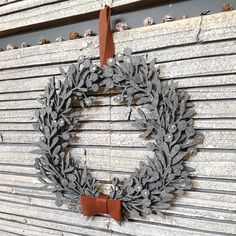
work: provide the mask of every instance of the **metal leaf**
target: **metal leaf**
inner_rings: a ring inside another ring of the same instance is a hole
[[[183,160],[184,157],[186,156],[187,152],[182,152],[180,153],[175,156],[174,157],[172,160],[172,165],[174,165]]]

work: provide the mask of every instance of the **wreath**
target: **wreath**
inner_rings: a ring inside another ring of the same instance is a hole
[[[148,157],[146,162],[140,162],[140,166],[127,178],[121,179],[113,178],[111,182],[111,188],[108,199],[120,200],[122,208],[122,214],[125,218],[142,217],[152,213],[164,217],[162,210],[170,207],[176,196],[182,196],[185,189],[191,189],[192,185],[189,175],[194,169],[185,165],[186,158],[197,154],[197,144],[202,143],[204,138],[202,134],[196,134],[192,117],[195,113],[190,98],[185,91],[177,89],[177,85],[172,81],[161,81],[159,77],[159,71],[156,67],[156,58],[149,62],[142,56],[132,56],[131,49],[125,49],[123,53],[119,53],[113,58],[108,59],[107,66],[100,67],[93,63],[91,59],[80,56],[77,63],[70,66],[67,73],[60,67],[63,80],[59,80],[58,88],[56,88],[54,78],[49,81],[44,93],[39,100],[43,106],[37,113],[37,123],[35,127],[42,135],[39,142],[41,156],[35,160],[35,167],[38,171],[39,180],[44,183],[46,187],[50,187],[56,195],[56,205],[61,206],[66,203],[70,206],[80,206],[80,200],[83,195],[94,197],[101,195],[102,191],[101,184],[94,178],[85,165],[76,162],[70,155],[70,138],[75,137],[75,129],[81,117],[81,111],[76,111],[72,104],[73,99],[79,101],[80,109],[92,106],[97,98],[93,94],[103,88],[107,91],[113,88],[118,88],[120,93],[114,97],[115,101],[130,106],[136,106],[138,115],[134,123],[137,128],[142,131],[141,138],[150,140],[145,147],[154,154]]]

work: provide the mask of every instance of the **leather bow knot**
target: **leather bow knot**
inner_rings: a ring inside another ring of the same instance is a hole
[[[81,195],[80,198],[80,202],[82,210],[83,215],[88,216],[93,216],[97,214],[109,214],[111,218],[115,219],[117,221],[122,221],[121,206],[121,201],[119,200],[110,199],[107,195],[99,195],[95,197],[96,196]]]

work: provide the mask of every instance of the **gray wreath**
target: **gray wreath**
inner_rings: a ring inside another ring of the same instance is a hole
[[[90,174],[85,165],[78,164],[70,155],[70,149],[69,139],[75,135],[75,129],[81,117],[81,112],[75,111],[72,105],[72,99],[78,100],[81,108],[92,106],[96,98],[91,94],[103,87],[106,91],[114,87],[119,88],[120,94],[115,97],[116,102],[125,103],[129,106],[140,106],[137,110],[139,116],[133,125],[144,132],[139,136],[144,139],[153,139],[145,146],[154,153],[153,157],[148,157],[147,163],[140,162],[140,167],[128,178],[121,180],[113,178],[110,194],[110,198],[122,200],[122,213],[128,218],[144,216],[153,213],[165,217],[161,210],[169,208],[176,197],[182,195],[185,189],[191,189],[192,183],[188,173],[195,170],[184,165],[184,161],[188,156],[196,155],[197,151],[196,145],[203,142],[203,134],[196,134],[191,117],[194,115],[193,104],[189,101],[189,97],[184,90],[179,91],[174,81],[166,82],[160,81],[159,72],[155,67],[156,59],[149,62],[142,56],[131,56],[131,49],[125,49],[123,53],[119,53],[115,57],[108,60],[108,65],[100,68],[89,59],[81,56],[76,65],[71,65],[67,73],[60,67],[64,82],[59,81],[58,89],[56,89],[54,78],[50,80],[44,94],[39,99],[43,106],[37,113],[38,123],[34,126],[42,135],[39,142],[41,158],[36,158],[35,167],[38,171],[39,180],[44,183],[46,188],[51,187],[57,198],[56,205],[61,206],[66,203],[70,206],[79,206],[81,194],[96,196],[101,192],[99,182]]]

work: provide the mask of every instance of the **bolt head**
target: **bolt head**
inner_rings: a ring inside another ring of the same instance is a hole
[[[78,57],[78,63],[82,63],[84,60],[84,56],[82,55]]]
[[[197,148],[193,147],[191,148],[189,148],[188,152],[190,156],[195,156],[197,153]]]
[[[43,136],[38,139],[42,142],[45,142],[46,140],[47,139]]]
[[[110,66],[113,66],[115,63],[115,59],[114,58],[110,58],[107,60],[107,64]]]
[[[145,198],[147,198],[149,195],[150,194],[148,190],[146,189],[144,189],[141,193],[141,195]]]
[[[64,119],[60,118],[58,121],[58,125],[61,127],[62,127],[66,124],[65,123]]]
[[[124,55],[122,53],[118,53],[116,57],[118,61],[122,61],[124,59]]]
[[[135,186],[135,190],[138,192],[140,192],[142,190],[142,186],[143,185],[139,184]]]
[[[174,124],[173,124],[168,127],[168,131],[171,133],[175,133],[177,129],[176,125]]]
[[[92,103],[91,99],[87,99],[89,98],[85,99],[85,103],[87,106],[91,106],[92,104]]]
[[[170,132],[169,134],[165,135],[165,141],[167,142],[171,142],[173,140],[173,136]]]
[[[97,66],[96,65],[92,65],[91,70],[93,72],[95,72],[97,70]]]
[[[122,95],[118,95],[114,97],[113,101],[119,103],[123,102],[123,100],[124,100]]]

